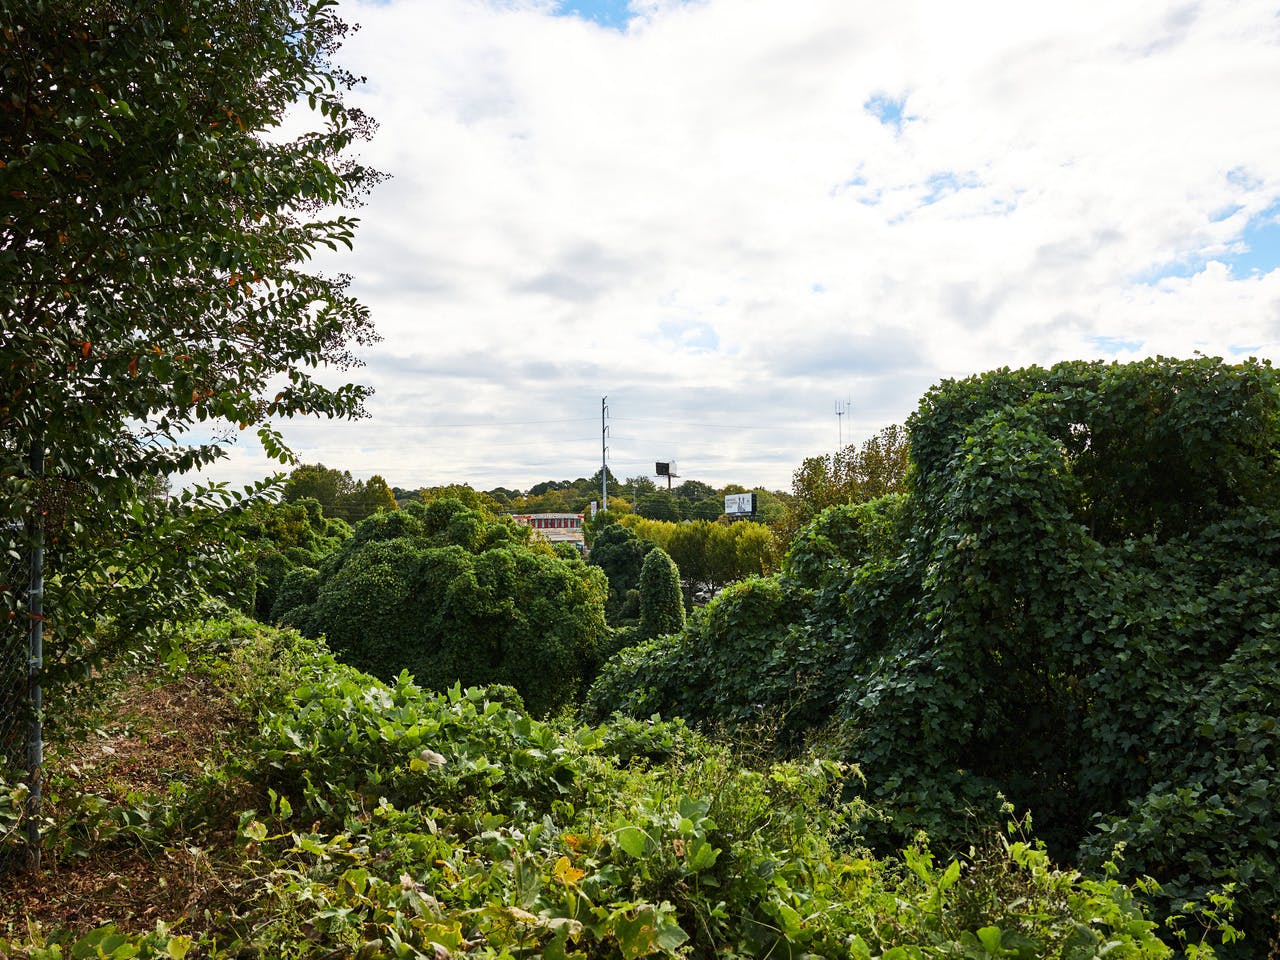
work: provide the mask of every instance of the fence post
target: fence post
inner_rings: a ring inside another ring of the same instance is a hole
[[[44,523],[42,513],[42,491],[38,490],[37,501],[30,518],[30,562],[28,600],[29,625],[28,672],[28,703],[29,711],[27,757],[29,791],[26,828],[29,864],[33,870],[39,870],[41,857],[40,823],[42,806],[43,741],[42,716],[43,711],[41,677],[43,669],[43,556]],[[30,450],[29,467],[38,489],[44,473],[44,439],[41,431],[33,438]]]

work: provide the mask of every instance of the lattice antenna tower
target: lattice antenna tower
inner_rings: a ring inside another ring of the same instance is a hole
[[[851,410],[851,399],[844,400],[835,402],[835,411],[838,421],[838,451],[844,450],[843,433],[843,416]]]

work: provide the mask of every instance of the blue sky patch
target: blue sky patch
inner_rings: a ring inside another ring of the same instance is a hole
[[[1240,248],[1238,252],[1216,254],[1210,257],[1195,255],[1157,264],[1133,278],[1136,283],[1153,285],[1162,280],[1174,278],[1183,279],[1191,277],[1202,271],[1210,260],[1216,260],[1229,267],[1234,277],[1240,279],[1267,274],[1280,268],[1280,201],[1251,218],[1234,245]],[[1239,211],[1237,207],[1212,217],[1216,221],[1224,219]]]
[[[927,182],[929,191],[921,202],[925,205],[930,205],[945,197],[964,189],[974,188],[981,185],[980,181],[971,176],[965,178],[950,171],[931,175]]]
[[[1105,336],[1090,337],[1088,341],[1107,353],[1131,352],[1138,350],[1143,345],[1143,341],[1125,339],[1121,337]]]
[[[1221,209],[1210,214],[1210,222],[1218,223],[1226,220],[1238,213],[1243,207],[1239,204],[1229,204]]]
[[[1264,183],[1258,178],[1250,173],[1243,167],[1237,167],[1227,172],[1226,179],[1229,184],[1243,190],[1251,192],[1260,189]]]
[[[623,31],[633,15],[628,0],[562,0],[555,12],[555,16],[574,17],[593,22],[605,28]]]
[[[1222,258],[1230,266],[1234,275],[1240,278],[1269,273],[1280,267],[1280,203],[1276,203],[1250,220],[1240,238],[1247,250]]]
[[[1147,269],[1136,273],[1130,278],[1137,283],[1147,285],[1155,285],[1166,279],[1184,279],[1192,277],[1203,270],[1207,261],[1202,257],[1192,257],[1158,263]]]
[[[877,118],[881,124],[893,128],[896,133],[901,133],[904,124],[919,118],[904,113],[907,98],[905,94],[896,99],[884,94],[875,94],[866,101],[863,106],[865,110]]]
[[[710,324],[699,321],[685,321],[674,320],[661,323],[659,329],[663,337],[684,349],[693,352],[712,352],[718,349],[720,341],[717,332]]]

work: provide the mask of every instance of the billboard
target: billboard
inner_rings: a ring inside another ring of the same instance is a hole
[[[756,513],[756,493],[751,493],[724,495],[724,513],[728,516],[741,516]]]

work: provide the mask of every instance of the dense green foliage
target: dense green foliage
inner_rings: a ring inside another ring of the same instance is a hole
[[[250,564],[254,585],[251,597],[246,598],[246,607],[262,620],[278,619],[278,614],[297,604],[279,605],[279,592],[283,582],[296,567],[315,568],[353,534],[345,520],[328,518],[318,500],[306,498],[292,502],[255,504],[242,514],[237,525],[245,544],[242,559]]]
[[[647,519],[638,515],[626,515],[619,522],[640,537],[664,549],[677,564],[687,606],[691,606],[695,596],[702,591],[713,592],[735,581],[772,572],[777,566],[776,542],[770,527],[751,521],[725,523],[694,520],[675,522]]]
[[[1164,885],[1162,908],[1177,911],[1185,898],[1202,903],[1213,887],[1236,882],[1253,956],[1263,956],[1280,894],[1280,821],[1272,798],[1280,794],[1280,662],[1276,626],[1280,619],[1280,384],[1269,366],[1202,359],[1117,365],[1079,363],[989,374],[934,387],[909,423],[915,476],[909,496],[829,510],[798,537],[778,578],[729,589],[678,638],[625,652],[606,668],[590,700],[597,713],[623,707],[643,717],[656,710],[710,723],[745,723],[754,712],[776,715],[788,745],[834,713],[843,723],[827,732],[866,773],[870,795],[885,806],[889,836],[904,837],[923,825],[937,838],[963,843],[976,824],[996,818],[1002,795],[1031,812],[1056,855],[1097,866],[1114,855],[1131,875],[1148,871]]]
[[[284,481],[283,498],[288,504],[310,499],[318,502],[325,516],[340,519],[353,524],[380,511],[397,509],[397,502],[391,490],[380,475],[373,475],[367,480],[355,480],[349,471],[328,468],[321,464],[297,466]]]
[[[606,588],[601,572],[577,560],[562,559],[548,545],[528,543],[528,530],[446,499],[373,516],[356,525],[353,537],[320,564],[315,578],[300,572],[289,584],[291,594],[312,603],[277,612],[311,636],[325,635],[335,651],[351,664],[387,680],[407,669],[425,688],[442,689],[453,684],[504,683],[518,690],[534,713],[543,714],[573,702],[594,674],[606,630],[603,611]]]
[[[749,579],[733,584],[694,615],[683,635],[659,640],[620,653],[604,667],[586,702],[589,715],[602,719],[618,709],[636,717],[658,713],[710,724],[726,723],[736,728],[767,724],[781,747],[795,748],[809,732],[829,719],[847,684],[845,602],[852,570],[897,548],[906,499],[898,496],[871,503],[831,507],[801,533],[787,557],[783,573],[779,577]]]
[[[350,368],[349,344],[376,340],[367,311],[349,295],[346,278],[324,276],[304,264],[317,250],[350,243],[355,222],[341,211],[358,203],[379,176],[349,157],[348,148],[372,133],[369,119],[342,101],[354,79],[330,62],[347,29],[329,3],[269,0],[251,6],[226,0],[116,0],[110,3],[24,2],[0,4],[0,366],[0,518],[5,548],[24,554],[44,526],[48,591],[44,600],[52,675],[71,675],[162,622],[186,615],[209,589],[231,589],[233,541],[224,508],[235,498],[223,488],[195,488],[169,503],[150,496],[158,478],[208,464],[219,457],[237,428],[255,427],[269,454],[286,456],[272,421],[301,413],[356,417],[368,390],[354,386],[328,387],[314,376],[317,367]],[[10,614],[4,629],[27,627],[25,599],[7,583],[0,594]],[[109,641],[99,628],[107,617],[117,625]],[[293,137],[278,133],[287,110]]]
[[[639,590],[641,570],[646,554],[657,546],[654,542],[640,537],[632,530],[614,522],[606,526],[595,535],[592,543],[588,563],[599,567],[606,575],[609,590],[606,611],[607,620],[612,626],[635,621],[639,618]]]
[[[647,552],[642,565],[639,582],[639,637],[649,638],[678,633],[684,627],[685,621],[684,603],[680,588],[679,572],[670,556],[659,547]]]
[[[257,719],[257,732],[191,790],[163,797],[134,797],[128,813],[68,796],[68,837],[93,822],[118,848],[145,844],[155,851],[202,836],[220,788],[235,786],[242,857],[235,873],[220,876],[235,910],[179,927],[178,904],[151,933],[125,933],[110,925],[89,933],[29,930],[0,945],[15,960],[107,958],[358,957],[596,960],[690,957],[895,960],[953,957],[1163,960],[1173,954],[1135,903],[1134,890],[1111,879],[1088,879],[1053,869],[1043,851],[1022,837],[995,835],[954,861],[936,858],[922,838],[897,856],[878,859],[848,842],[865,810],[839,807],[835,796],[848,770],[831,761],[766,762],[701,739],[678,725],[621,721],[596,728],[532,720],[508,690],[490,688],[426,693],[403,678],[384,686],[292,634],[221,623],[200,627],[185,648],[190,669],[210,671]]]
[[[783,544],[789,544],[795,535],[827,507],[841,504],[864,502],[905,490],[910,461],[907,430],[896,424],[884,428],[860,445],[851,444],[833,454],[807,458],[793,474],[791,495],[787,502],[786,514],[773,525]]]

